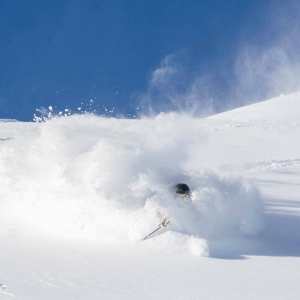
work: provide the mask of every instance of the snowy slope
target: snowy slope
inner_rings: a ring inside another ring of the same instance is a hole
[[[163,299],[297,299],[300,295],[298,268],[300,253],[300,235],[298,231],[300,223],[300,141],[300,94],[290,94],[204,119],[198,119],[182,114],[163,114],[156,117],[133,120],[106,118],[84,115],[55,118],[44,123],[0,123],[0,235],[1,239],[0,272],[0,294],[3,299]],[[170,231],[144,243],[139,240],[159,223],[159,213],[171,219]],[[189,183],[193,190],[192,201],[183,203],[174,198],[172,186],[180,180]]]

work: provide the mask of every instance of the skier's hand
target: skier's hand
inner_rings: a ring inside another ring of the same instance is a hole
[[[167,225],[171,222],[165,217],[161,223],[161,224],[163,227],[167,227]]]

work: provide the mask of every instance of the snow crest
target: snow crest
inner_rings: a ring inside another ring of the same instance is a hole
[[[262,229],[262,203],[258,190],[252,185],[238,178],[233,178],[204,169],[202,163],[201,148],[208,140],[199,120],[184,115],[164,114],[151,119],[147,118],[136,120],[105,118],[87,115],[54,118],[44,123],[33,124],[29,134],[16,136],[1,145],[0,154],[0,218],[2,235],[8,233],[4,229],[10,228],[10,234],[23,230],[33,233],[46,234],[50,237],[90,240],[105,243],[134,243],[153,230],[164,216],[170,219],[170,231],[144,242],[145,245],[167,251],[188,252],[194,255],[209,255],[208,241],[221,238],[254,235]],[[192,192],[191,200],[183,201],[174,197],[173,186],[179,182],[185,182],[191,186]]]

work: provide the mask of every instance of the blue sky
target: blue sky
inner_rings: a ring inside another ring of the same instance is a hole
[[[92,107],[101,113],[104,107],[115,108],[115,112],[125,115],[134,113],[137,107],[153,107],[156,112],[175,109],[186,109],[193,102],[199,110],[213,103],[213,109],[219,111],[234,105],[243,104],[252,99],[260,99],[270,92],[274,92],[274,73],[279,73],[298,62],[294,43],[287,47],[282,38],[283,34],[299,27],[297,21],[299,6],[296,1],[284,1],[232,0],[223,1],[169,0],[158,1],[128,0],[60,0],[44,1],[0,0],[0,118],[16,118],[20,120],[31,120],[35,109],[51,105],[57,110],[89,105],[89,100],[93,99]],[[263,69],[260,61],[269,61]],[[297,84],[289,82],[288,87],[293,88]],[[272,76],[266,76],[266,71],[271,70]],[[248,68],[255,65],[254,70]],[[280,64],[280,70],[275,69]]]

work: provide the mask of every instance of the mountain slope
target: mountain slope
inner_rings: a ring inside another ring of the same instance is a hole
[[[300,253],[300,235],[297,230],[300,224],[300,150],[299,94],[291,94],[203,119],[192,118],[183,114],[163,114],[156,117],[134,120],[103,118],[87,115],[55,118],[44,123],[0,123],[0,223],[1,249],[0,294],[3,299],[96,299],[164,299],[296,299],[300,294],[297,278]],[[140,242],[140,238],[159,222],[158,212],[171,217],[170,231],[146,242]],[[184,204],[176,201],[172,194],[172,186],[179,181],[188,182],[193,190],[192,202]]]

